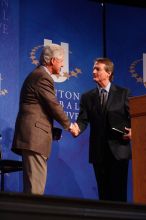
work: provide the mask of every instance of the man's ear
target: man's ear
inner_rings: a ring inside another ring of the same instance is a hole
[[[50,64],[54,64],[55,58],[51,58],[50,60]]]
[[[112,73],[110,72],[108,72],[109,77],[110,77]]]

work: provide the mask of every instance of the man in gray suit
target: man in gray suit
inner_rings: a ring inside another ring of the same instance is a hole
[[[106,58],[100,58],[95,61],[93,68],[93,79],[96,83],[96,88],[89,91],[85,93],[81,96],[80,105],[80,110],[79,115],[75,124],[76,128],[73,133],[75,137],[84,131],[89,123],[90,125],[89,152],[89,162],[93,164],[95,174],[98,188],[99,195],[99,199],[103,200],[122,201],[126,201],[127,197],[127,185],[128,165],[128,161],[131,157],[130,141],[131,137],[130,120],[129,107],[128,100],[129,94],[129,90],[125,88],[120,87],[112,83],[114,67],[113,63],[110,59]]]
[[[22,155],[23,169],[23,178],[24,192],[26,193],[43,194],[45,189],[46,180],[47,174],[47,160],[50,155],[51,149],[52,138],[53,124],[54,119],[62,125],[64,129],[69,130],[71,129],[71,124],[68,118],[64,112],[55,95],[54,82],[51,76],[52,74],[59,75],[61,68],[64,64],[64,49],[59,45],[55,44],[51,44],[43,48],[40,58],[40,65],[32,72],[28,76],[24,82],[21,91],[20,97],[19,110],[16,121],[14,137],[12,147],[12,151],[18,154]]]

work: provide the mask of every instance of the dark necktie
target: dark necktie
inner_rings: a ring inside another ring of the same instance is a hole
[[[105,108],[107,100],[107,91],[105,89],[101,89],[100,93],[100,97],[102,110],[103,112],[105,109]]]

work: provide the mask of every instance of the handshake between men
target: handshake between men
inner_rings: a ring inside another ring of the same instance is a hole
[[[79,135],[80,131],[80,129],[77,123],[71,123],[71,125],[69,129],[69,130],[74,137],[77,137]]]

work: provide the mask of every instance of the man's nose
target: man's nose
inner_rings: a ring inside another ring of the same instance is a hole
[[[62,68],[65,64],[65,62],[63,60],[61,66]]]

